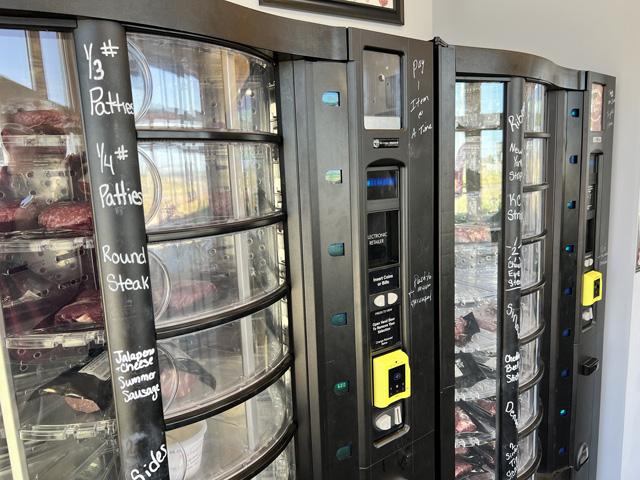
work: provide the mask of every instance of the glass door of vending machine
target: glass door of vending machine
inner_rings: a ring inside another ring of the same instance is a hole
[[[127,36],[136,123],[156,325],[171,479],[228,479],[237,478],[284,479],[294,477],[293,438],[293,410],[286,273],[278,127],[275,103],[276,84],[273,60],[262,55],[184,38],[130,32]]]
[[[544,328],[540,309],[542,305],[545,221],[543,206],[547,190],[544,180],[544,86],[514,79],[496,80],[460,79],[456,84],[455,99],[455,314],[454,337],[455,361],[455,479],[531,478],[539,461],[536,429],[542,418],[538,388],[542,375],[539,340]]]
[[[127,36],[130,73],[131,83],[148,250],[124,255],[103,245],[99,254],[114,264],[138,263],[148,256],[157,341],[159,383],[166,427],[166,447],[170,479],[286,479],[295,477],[293,409],[283,205],[274,62],[262,54],[182,38],[131,32]],[[0,109],[2,148],[0,155],[0,290],[2,294],[0,384],[3,427],[0,436],[0,478],[29,479],[113,479],[121,477],[117,426],[94,237],[90,186],[81,111],[73,32],[0,29],[0,45],[12,58],[0,65]],[[122,388],[132,402],[139,393],[134,382],[146,380],[138,376]],[[137,473],[151,475],[151,467]]]
[[[0,317],[0,392],[3,426],[0,435],[0,478],[78,479],[117,478],[118,463],[114,456],[116,448],[114,411],[109,378],[109,359],[105,349],[104,322],[96,268],[91,204],[72,33],[58,31],[14,28],[0,30],[0,47],[5,52],[0,67],[0,123],[2,147],[0,153],[0,287],[2,307]]]

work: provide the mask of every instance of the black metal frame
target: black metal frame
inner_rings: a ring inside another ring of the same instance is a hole
[[[393,0],[395,4],[393,9],[388,9],[371,5],[362,4],[347,0],[260,0],[260,5],[272,6],[310,11],[320,13],[359,18],[369,20],[404,25],[404,0]]]

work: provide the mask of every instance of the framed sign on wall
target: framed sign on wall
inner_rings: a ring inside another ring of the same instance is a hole
[[[260,0],[260,5],[281,7],[311,11],[319,13],[325,13],[343,16],[353,17],[376,21],[398,24],[404,24],[404,0]]]

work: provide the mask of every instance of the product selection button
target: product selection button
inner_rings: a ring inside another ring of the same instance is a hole
[[[387,294],[387,303],[388,305],[392,305],[396,303],[397,302],[399,298],[397,294],[392,292]]]
[[[385,296],[383,295],[379,295],[375,297],[373,301],[374,305],[378,307],[384,307],[386,303],[385,302]]]

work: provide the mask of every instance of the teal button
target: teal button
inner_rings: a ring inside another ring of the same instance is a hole
[[[347,323],[347,316],[346,312],[343,312],[332,315],[330,320],[332,325],[337,327],[341,326],[345,326]]]
[[[330,256],[336,257],[340,256],[344,256],[345,252],[345,248],[344,243],[333,243],[328,246],[328,252]]]
[[[341,184],[343,180],[342,177],[342,170],[340,169],[331,169],[333,170],[328,170],[325,174],[325,179],[328,183],[335,184]]]
[[[336,107],[340,106],[340,92],[334,91],[327,91],[322,94],[322,102],[326,105],[334,107]]]
[[[333,388],[335,394],[339,396],[346,395],[349,391],[349,382],[347,381],[342,381],[337,383],[336,383]]]
[[[336,458],[340,461],[342,461],[348,459],[352,456],[352,445],[348,444],[337,449],[336,454]]]

